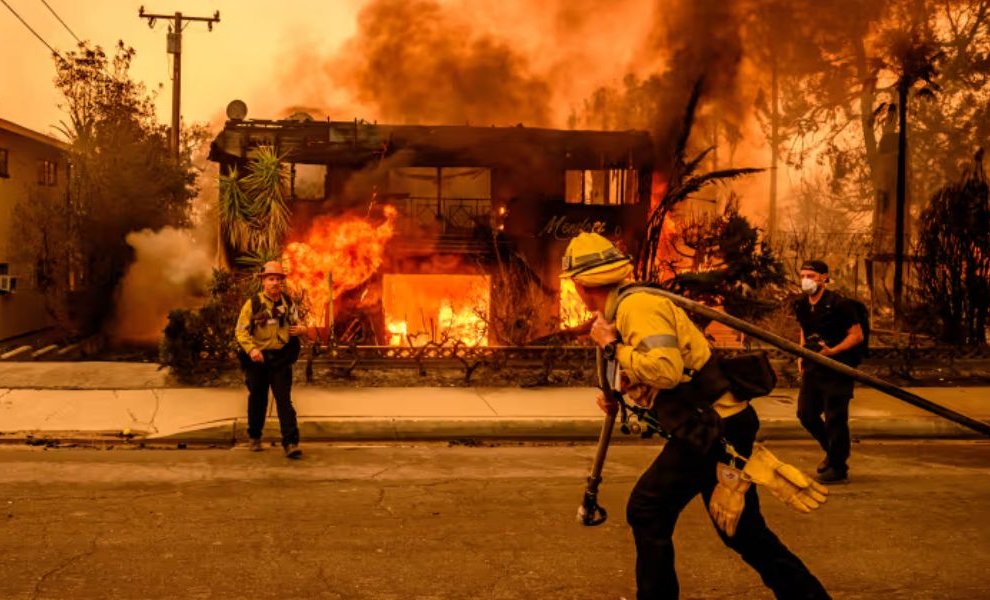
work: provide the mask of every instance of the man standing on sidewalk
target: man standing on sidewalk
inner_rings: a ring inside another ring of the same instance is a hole
[[[627,504],[627,520],[633,529],[636,551],[637,600],[675,600],[679,594],[672,537],[679,514],[696,495],[701,494],[710,511],[717,484],[717,469],[727,451],[718,439],[724,437],[744,458],[751,455],[760,420],[748,402],[736,399],[720,382],[720,368],[703,333],[690,321],[685,312],[667,299],[644,291],[631,280],[632,261],[603,236],[582,232],[570,242],[564,254],[561,277],[570,278],[588,309],[599,314],[590,334],[607,360],[616,361],[628,383],[623,389],[631,401],[653,411],[663,428],[673,434],[657,458],[636,483]],[[756,485],[744,491],[745,502],[739,502],[735,529],[718,532],[723,542],[756,570],[778,599],[829,599],[823,586],[768,527],[760,511]],[[601,395],[598,404],[608,412],[616,407]]]
[[[281,264],[272,260],[265,264],[261,274],[262,292],[247,300],[243,306],[235,330],[235,337],[241,349],[238,353],[248,390],[248,429],[251,451],[263,450],[261,439],[268,405],[268,392],[270,387],[275,399],[284,451],[287,458],[299,458],[302,453],[299,447],[299,433],[296,414],[291,401],[292,368],[299,356],[300,346],[299,336],[305,335],[307,327],[298,324],[298,314],[292,300],[282,290],[285,277]]]
[[[852,367],[858,366],[862,358],[860,350],[864,340],[864,333],[853,302],[827,289],[829,281],[829,270],[827,264],[819,260],[809,260],[802,265],[799,274],[803,296],[796,301],[793,308],[801,328],[801,345]],[[826,455],[818,467],[818,480],[822,482],[841,482],[848,479],[848,459],[850,454],[849,405],[853,395],[853,379],[813,363],[805,365],[799,360],[802,381],[798,399],[798,417],[802,425],[819,443]]]

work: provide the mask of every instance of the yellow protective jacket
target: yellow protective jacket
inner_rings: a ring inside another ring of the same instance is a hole
[[[651,406],[654,401],[663,401],[662,390],[671,389],[682,383],[689,382],[694,372],[702,368],[712,355],[709,343],[700,329],[692,322],[684,311],[666,298],[647,292],[633,292],[618,300],[622,289],[621,285],[612,291],[607,299],[604,315],[609,322],[614,322],[621,338],[616,350],[616,358],[628,386],[626,394],[630,400],[644,406]],[[724,418],[740,412],[747,406],[747,402],[738,400],[729,391],[712,403],[717,413]]]
[[[268,298],[262,291],[258,296],[261,310],[257,314],[253,314],[251,297],[242,306],[235,329],[235,338],[242,349],[249,354],[253,349],[266,350],[276,350],[282,348],[289,340],[289,324],[296,322],[295,307],[287,304],[283,297],[278,310],[286,311],[285,317],[280,319],[275,306],[276,302]],[[252,320],[254,324],[252,333]]]

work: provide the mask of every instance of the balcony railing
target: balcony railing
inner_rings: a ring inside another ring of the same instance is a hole
[[[439,232],[444,234],[468,233],[478,225],[488,223],[491,216],[492,201],[488,199],[458,198],[431,198],[408,197],[389,200],[399,211],[398,227],[401,233],[414,233],[422,229],[432,229],[439,228]]]

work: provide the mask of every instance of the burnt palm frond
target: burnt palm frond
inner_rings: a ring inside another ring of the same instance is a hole
[[[682,176],[688,176],[692,174],[706,157],[716,148],[713,144],[701,152],[693,159],[684,165],[682,172]]]
[[[695,83],[692,88],[681,124],[679,134],[674,147],[674,152],[672,156],[675,168],[684,164],[684,157],[686,153],[691,132],[693,129],[696,113],[700,101],[703,88],[704,78],[700,77]]]
[[[642,280],[656,281],[663,269],[660,247],[665,244],[663,230],[665,219],[676,206],[705,187],[714,183],[730,181],[740,177],[764,171],[757,168],[722,169],[699,175],[694,175],[703,162],[716,147],[712,146],[706,148],[689,160],[685,158],[691,133],[701,98],[704,80],[700,77],[693,86],[671,151],[667,187],[662,197],[647,218],[646,238],[640,249],[637,259],[636,274]],[[663,156],[662,151],[658,148],[656,157]]]
[[[678,203],[711,184],[724,182],[733,180],[743,176],[758,173],[765,170],[761,168],[740,168],[736,169],[727,169],[715,171],[691,178],[676,189],[671,191],[670,196],[675,203]]]

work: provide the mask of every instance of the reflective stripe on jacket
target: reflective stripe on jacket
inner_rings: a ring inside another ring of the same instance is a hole
[[[605,319],[614,322],[621,338],[616,354],[617,362],[631,386],[644,385],[653,389],[646,394],[651,403],[657,390],[671,389],[691,380],[691,374],[700,369],[712,356],[710,345],[703,333],[690,319],[686,313],[666,298],[646,291],[634,291],[620,298],[621,286],[612,291],[606,302]],[[723,418],[743,410],[748,403],[736,399],[729,391],[712,404]]]

